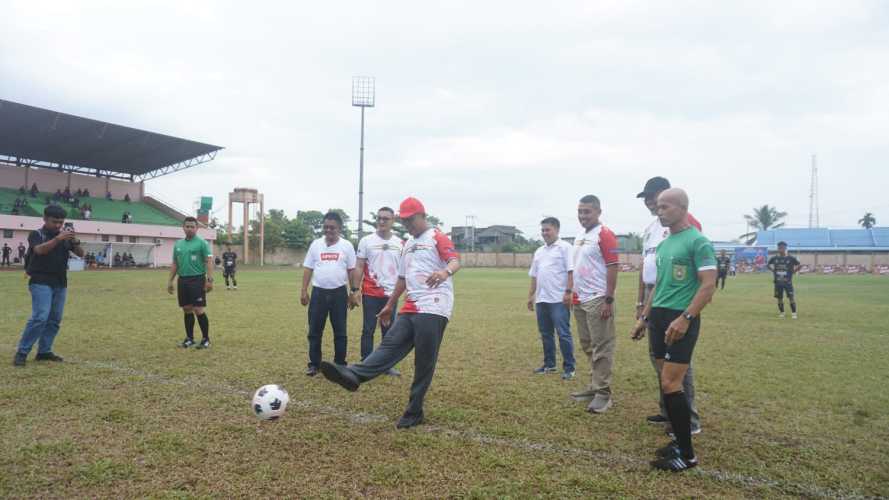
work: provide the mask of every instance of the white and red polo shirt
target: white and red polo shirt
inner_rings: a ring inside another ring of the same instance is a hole
[[[644,284],[652,286],[655,285],[657,276],[656,253],[657,246],[665,239],[669,236],[669,228],[661,225],[659,218],[656,217],[652,223],[644,230],[642,237],[643,254],[642,273],[642,279]],[[702,232],[702,228],[700,223],[691,213],[687,213],[687,217],[690,224]]]
[[[427,313],[450,318],[453,309],[454,295],[453,281],[451,277],[436,287],[431,287],[425,283],[432,273],[446,269],[448,262],[460,258],[451,240],[437,229],[431,228],[419,236],[408,240],[404,246],[399,275],[406,281],[406,300],[399,314]]]
[[[328,246],[324,237],[320,237],[311,243],[303,264],[304,268],[313,269],[312,286],[324,289],[335,289],[349,284],[349,272],[356,267],[356,255],[352,243],[342,238],[332,245]]]
[[[384,298],[392,295],[398,276],[403,244],[402,240],[393,234],[389,239],[384,239],[375,232],[362,238],[359,243],[356,258],[365,259],[364,270],[364,279],[362,287],[362,293],[367,296]]]
[[[589,230],[582,230],[575,239],[574,264],[574,281],[576,298],[581,304],[606,294],[607,267],[618,264],[618,242],[613,232],[601,223]]]

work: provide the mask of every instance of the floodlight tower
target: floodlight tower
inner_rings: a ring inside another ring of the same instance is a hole
[[[818,172],[816,160],[816,156],[813,154],[811,158],[811,174],[809,200],[809,228],[816,228],[820,227],[820,215],[818,193]]]
[[[359,239],[364,236],[363,227],[363,199],[364,169],[364,124],[365,108],[371,107],[375,107],[375,78],[367,76],[354,76],[352,82],[352,106],[361,108],[360,156],[359,165],[359,197],[358,220],[358,235]]]

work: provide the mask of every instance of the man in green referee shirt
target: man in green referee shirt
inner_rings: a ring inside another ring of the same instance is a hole
[[[715,291],[717,269],[714,249],[710,241],[688,222],[687,214],[689,202],[687,194],[681,189],[673,188],[662,192],[657,201],[657,214],[662,225],[669,228],[669,236],[660,243],[656,250],[657,277],[654,290],[650,293],[641,315],[631,333],[633,340],[642,339],[647,328],[652,336],[650,344],[658,367],[663,398],[675,438],[671,443],[655,452],[658,459],[650,463],[657,469],[678,472],[697,466],[698,462],[692,446],[691,429],[691,411],[682,383],[689,366],[700,329],[700,313],[710,301]]]
[[[205,313],[206,301],[206,293],[213,289],[213,258],[209,243],[197,235],[197,220],[193,217],[186,217],[183,223],[185,239],[176,241],[173,252],[173,258],[167,290],[171,295],[174,290],[174,280],[178,274],[178,302],[184,313],[186,339],[180,344],[184,349],[194,345],[194,325],[196,319],[202,333],[202,340],[196,348],[201,349],[210,348],[208,319]]]

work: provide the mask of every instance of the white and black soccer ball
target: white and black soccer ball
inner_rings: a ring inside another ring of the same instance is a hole
[[[279,386],[274,384],[261,386],[256,392],[252,401],[252,407],[255,414],[259,419],[266,420],[275,420],[283,416],[289,401],[289,396],[286,390]]]

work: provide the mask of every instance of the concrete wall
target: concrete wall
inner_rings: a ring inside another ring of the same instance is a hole
[[[181,227],[137,224],[125,224],[114,222],[90,221],[74,221],[75,230],[82,241],[90,243],[116,243],[117,236],[123,236],[123,243],[138,243],[149,244],[154,243],[156,239],[160,240],[160,245],[155,248],[154,252],[158,266],[169,266],[172,261],[172,251],[174,242],[184,237]],[[0,247],[5,242],[15,249],[21,241],[27,246],[27,237],[31,231],[42,227],[43,223],[42,218],[0,214],[0,229],[13,230],[13,237],[6,239],[0,232]],[[215,231],[205,228],[199,230],[198,234],[203,238],[212,241],[217,237]],[[103,242],[102,235],[108,235],[108,242]],[[135,237],[135,241],[131,242],[129,237]]]
[[[28,190],[35,181],[39,190],[44,193],[51,193],[59,189],[64,190],[67,186],[72,192],[78,189],[88,189],[91,195],[97,197],[105,197],[106,189],[111,191],[113,198],[122,200],[127,193],[135,201],[141,200],[143,192],[143,184],[118,180],[65,172],[43,168],[26,168],[4,165],[0,165],[0,187],[19,189],[24,184]]]
[[[272,266],[301,266],[305,258],[306,250],[301,250],[286,248],[280,248],[275,251],[270,251],[266,250],[264,257],[265,265]],[[258,265],[259,261],[259,249],[251,247],[247,264]],[[238,254],[239,264],[243,263],[243,245],[232,245],[232,251]],[[221,256],[225,249],[225,245],[221,242],[214,243],[214,255]]]

